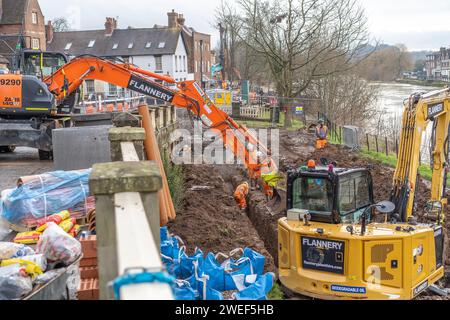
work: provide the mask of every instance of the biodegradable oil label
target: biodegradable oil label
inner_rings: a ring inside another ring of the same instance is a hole
[[[344,274],[344,264],[345,242],[325,239],[306,237],[302,237],[301,240],[303,269],[306,269],[323,271],[338,274]]]

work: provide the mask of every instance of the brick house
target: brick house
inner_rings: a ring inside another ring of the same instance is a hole
[[[9,59],[13,56],[18,44],[20,44],[22,48],[46,50],[46,30],[44,18],[38,0],[0,0],[0,54]]]
[[[210,77],[212,62],[211,35],[198,32],[193,28],[185,25],[185,19],[183,14],[179,14],[173,10],[167,14],[168,16],[168,27],[180,29],[182,30],[182,35],[186,44],[188,57],[188,63],[189,73],[193,73],[196,81],[200,83],[201,79],[201,75],[203,72],[203,81],[208,81]]]
[[[437,52],[434,52],[426,56],[426,65],[427,79],[432,80],[450,81],[450,50],[443,47]]]

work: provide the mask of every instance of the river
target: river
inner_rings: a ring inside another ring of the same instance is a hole
[[[378,86],[379,90],[379,97],[377,102],[377,109],[388,113],[394,115],[398,115],[400,118],[403,111],[403,101],[409,98],[410,95],[417,92],[429,92],[434,90],[441,89],[441,88],[426,86],[420,86],[407,84],[395,83],[373,83],[373,85]]]
[[[379,88],[378,94],[379,94],[376,104],[377,110],[382,112],[382,113],[386,119],[390,118],[394,118],[399,122],[399,126],[401,125],[401,121],[403,109],[403,104],[405,99],[408,99],[411,94],[419,92],[423,93],[435,90],[442,89],[438,87],[421,86],[397,83],[372,83]],[[423,138],[421,151],[422,157],[422,161],[428,163],[429,161],[429,142],[431,134],[431,123],[428,127],[427,131]]]

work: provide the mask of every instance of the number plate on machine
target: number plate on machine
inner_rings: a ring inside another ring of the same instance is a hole
[[[302,264],[304,269],[316,270],[339,274],[344,274],[345,241],[340,241],[324,239],[308,237],[301,237],[302,259]]]
[[[19,75],[13,75],[7,74],[9,75],[4,75],[0,76],[0,108],[22,108],[22,77]]]

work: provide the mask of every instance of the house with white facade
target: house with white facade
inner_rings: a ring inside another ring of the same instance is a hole
[[[53,37],[47,44],[47,49],[51,51],[63,52],[71,58],[81,55],[93,55],[109,59],[131,63],[142,69],[157,73],[171,76],[177,81],[194,80],[194,75],[188,73],[188,60],[186,46],[179,28],[160,27],[148,28],[137,28],[117,29],[117,21],[113,18],[107,18],[104,30],[71,31],[63,32],[54,32]],[[84,85],[83,97],[87,98],[93,94],[99,95],[104,99],[122,97],[128,94],[125,90],[99,81],[91,81],[87,80]]]

